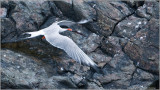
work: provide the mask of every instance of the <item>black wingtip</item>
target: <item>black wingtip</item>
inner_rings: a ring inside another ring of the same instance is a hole
[[[91,67],[94,72],[96,72],[102,74],[104,74],[103,70],[99,67],[96,65],[92,66]]]

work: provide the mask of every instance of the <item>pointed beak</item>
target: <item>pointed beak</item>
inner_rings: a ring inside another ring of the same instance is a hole
[[[69,28],[66,30],[73,31],[71,30],[73,29]]]

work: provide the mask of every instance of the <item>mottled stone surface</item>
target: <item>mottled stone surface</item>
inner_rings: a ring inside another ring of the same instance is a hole
[[[127,45],[125,47],[125,51],[133,60],[134,61],[137,63],[137,66],[145,70],[158,74],[159,72],[158,66],[159,60],[159,53],[158,55],[159,49],[159,24],[157,19],[152,18],[145,27],[145,28],[142,29],[138,32],[137,32],[135,36],[131,38],[131,41],[127,43]]]
[[[159,66],[159,27],[159,2],[155,1],[118,1],[96,0],[72,0],[50,1],[9,1],[7,0],[2,2],[2,5],[0,10],[1,20],[1,44],[2,48],[1,53],[1,63],[2,69],[1,80],[2,88],[13,89],[97,89],[146,89],[151,88],[153,89],[158,88],[159,72],[158,66]],[[101,73],[95,72],[89,67],[78,63],[67,55],[64,51],[49,44],[45,39],[40,39],[44,36],[40,36],[33,38],[24,40],[23,38],[25,37],[22,33],[30,31],[36,31],[47,27],[56,21],[63,20],[65,19],[73,21],[78,21],[84,19],[89,19],[88,23],[81,25],[76,25],[69,27],[84,35],[67,31],[60,34],[70,37],[99,67],[102,71]]]
[[[5,8],[0,8],[0,18],[5,18],[7,14],[7,9]]]

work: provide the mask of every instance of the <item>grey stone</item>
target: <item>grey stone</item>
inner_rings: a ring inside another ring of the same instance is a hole
[[[0,8],[0,18],[5,18],[7,14],[7,9],[5,8]]]

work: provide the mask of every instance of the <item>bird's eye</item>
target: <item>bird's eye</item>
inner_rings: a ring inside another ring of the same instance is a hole
[[[69,27],[64,25],[60,25],[61,28],[69,28]]]

